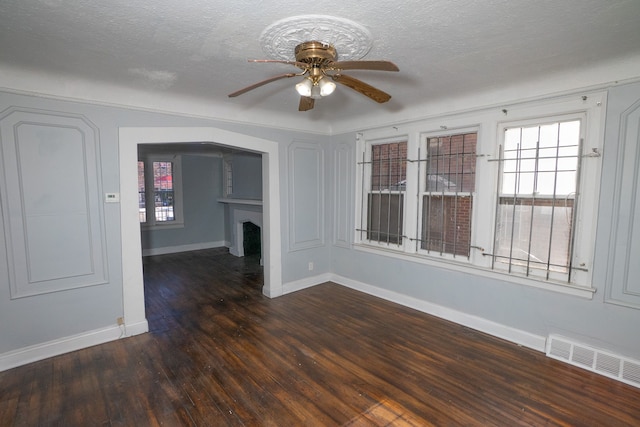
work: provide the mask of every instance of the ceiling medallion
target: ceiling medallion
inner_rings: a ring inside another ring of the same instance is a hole
[[[343,61],[360,59],[368,53],[372,46],[372,37],[370,32],[363,26],[353,21],[347,19],[324,15],[301,15],[287,18],[277,21],[265,29],[262,33],[259,40],[263,50],[270,59],[283,60],[295,60],[293,53],[296,47],[301,43],[313,40],[332,45],[339,54],[338,60]]]

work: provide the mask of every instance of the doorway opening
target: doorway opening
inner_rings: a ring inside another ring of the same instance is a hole
[[[263,211],[264,225],[261,229],[264,270],[264,284],[261,291],[268,297],[276,297],[282,295],[281,244],[279,168],[279,145],[273,141],[210,127],[162,127],[158,128],[119,128],[120,199],[123,308],[125,325],[128,336],[149,331],[145,313],[144,284],[142,268],[142,248],[139,229],[138,170],[138,144],[200,143],[221,145],[262,154]]]

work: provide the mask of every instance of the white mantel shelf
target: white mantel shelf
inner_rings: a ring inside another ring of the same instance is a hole
[[[224,198],[220,198],[217,202],[230,204],[247,205],[260,206],[264,205],[262,200],[248,199],[244,199]]]

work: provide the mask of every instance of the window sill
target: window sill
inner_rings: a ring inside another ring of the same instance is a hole
[[[502,272],[468,264],[462,264],[454,261],[446,260],[438,260],[419,255],[405,253],[383,248],[370,246],[365,244],[354,244],[354,249],[360,251],[389,257],[402,260],[431,266],[474,275],[502,281],[552,291],[558,293],[575,296],[587,299],[592,299],[596,289],[579,286],[566,283],[539,280],[510,274]]]
[[[170,222],[172,223],[163,224],[159,224],[149,225],[141,224],[141,230],[144,231],[156,231],[160,230],[173,229],[184,228],[184,223],[182,222]]]

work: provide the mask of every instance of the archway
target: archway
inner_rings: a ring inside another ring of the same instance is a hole
[[[282,295],[279,168],[279,148],[276,142],[210,127],[146,127],[142,128],[119,128],[120,203],[123,298],[123,310],[127,335],[133,335],[149,331],[144,306],[144,293],[140,234],[138,213],[137,174],[137,152],[138,144],[152,144],[198,142],[210,142],[235,148],[262,153],[263,217],[264,226],[262,234],[264,251],[263,255],[264,271],[264,280],[263,293],[269,297],[276,297]]]

